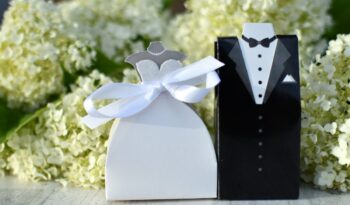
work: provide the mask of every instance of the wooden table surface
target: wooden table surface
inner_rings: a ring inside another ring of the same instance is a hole
[[[158,201],[117,202],[106,202],[104,194],[104,190],[86,190],[78,188],[64,187],[54,182],[44,183],[28,183],[20,181],[13,177],[4,177],[0,179],[0,205],[36,205],[40,204],[51,205],[74,205],[78,204],[85,205],[93,205],[105,204],[114,205],[123,204],[146,205],[191,205],[189,204],[199,205],[277,205],[350,205],[350,193],[331,193],[314,189],[309,185],[302,185],[300,198],[299,200],[265,201],[229,201],[207,200],[180,200]]]

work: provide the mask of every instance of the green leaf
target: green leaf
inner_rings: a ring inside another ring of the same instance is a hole
[[[73,73],[75,74],[70,73],[64,69],[63,70],[63,84],[65,87],[69,87],[69,85],[70,85],[76,81],[76,79],[80,76],[78,75],[83,75],[81,74]]]
[[[349,19],[350,7],[350,1],[348,0],[333,0],[331,4],[331,9],[330,7],[329,13],[331,14],[333,21],[333,26],[326,32],[325,37],[329,40],[335,39],[338,33],[339,34],[346,34],[350,33]]]
[[[4,99],[0,99],[0,143],[4,142],[8,137],[9,136],[20,129],[32,120],[36,118],[44,111],[46,107],[39,109],[38,110],[31,113],[26,113],[18,109],[11,109],[7,107],[7,103]]]
[[[172,4],[173,4],[173,0],[163,0],[163,9],[167,9],[171,8]]]
[[[93,69],[96,69],[108,76],[112,78],[121,79],[122,79],[123,75],[123,70],[128,67],[130,67],[129,64],[125,63],[126,62],[117,63],[106,56],[103,52],[99,51],[97,51],[96,59],[92,66]]]

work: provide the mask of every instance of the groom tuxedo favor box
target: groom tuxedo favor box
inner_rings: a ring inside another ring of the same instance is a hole
[[[218,198],[223,199],[291,199],[298,198],[299,190],[299,160],[300,138],[300,124],[301,116],[299,78],[298,45],[297,37],[293,35],[275,35],[272,24],[266,23],[248,23],[244,25],[242,38],[232,37],[219,37],[216,43],[216,58],[226,65],[218,71],[221,82],[216,89],[216,116],[218,168]]]
[[[152,42],[146,51],[131,55],[126,60],[136,68],[142,80],[142,84],[112,83],[103,86],[89,96],[84,102],[84,106],[89,114],[82,121],[90,127],[94,128],[114,118],[122,118],[113,124],[110,134],[106,165],[106,200],[131,200],[164,199],[209,198],[217,198],[217,162],[214,147],[207,129],[200,118],[186,103],[194,103],[199,101],[214,87],[220,82],[215,70],[222,66],[221,62],[212,57],[208,57],[186,66],[180,65],[185,55],[175,51],[166,50],[160,42]],[[97,110],[93,105],[92,101],[103,99],[120,99]]]

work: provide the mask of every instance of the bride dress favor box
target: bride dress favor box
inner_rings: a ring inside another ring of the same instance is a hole
[[[180,61],[184,59],[184,54],[174,51],[166,50],[160,42],[152,42],[146,51],[131,55],[125,60],[136,68],[142,80],[141,84],[115,83],[104,85],[93,93],[85,100],[84,106],[88,114],[82,121],[92,129],[115,118],[121,118],[112,125],[107,153],[106,170],[106,200],[186,199],[191,198],[217,198],[217,165],[216,156],[212,142],[206,126],[194,110],[185,103],[197,103],[207,95],[210,90],[220,82],[215,70],[222,66],[221,62],[212,57],[207,57],[187,66],[183,66]],[[94,100],[119,99],[104,107],[95,109]]]
[[[217,138],[219,199],[294,199],[298,197],[299,191],[299,163],[301,110],[300,101],[298,49],[298,41],[296,35],[275,35],[273,25],[269,23],[245,23],[243,29],[243,35],[239,37],[219,37],[216,46],[216,57],[226,65],[218,71],[221,82],[216,91],[216,116]]]

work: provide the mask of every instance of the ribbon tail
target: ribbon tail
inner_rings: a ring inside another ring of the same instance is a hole
[[[144,95],[151,90],[150,89],[150,88],[146,86],[142,85],[138,85],[118,83],[110,83],[112,84],[107,84],[98,89],[85,99],[84,104],[83,104],[85,109],[89,115],[96,117],[103,118],[111,118],[116,117],[118,116],[111,115],[111,110],[106,110],[106,112],[102,112],[104,111],[103,109],[97,110],[94,105],[93,101],[95,100],[112,99],[124,99],[133,98]]]
[[[156,91],[150,91],[150,92],[144,95],[119,100],[103,107],[97,110],[98,113],[108,113],[112,116],[99,116],[91,115],[90,113],[82,119],[82,122],[86,125],[92,129],[97,127],[113,119],[118,118],[123,118],[128,117],[134,115],[143,110],[147,107],[153,102],[155,98],[157,98],[160,93]]]
[[[169,84],[173,83],[177,83],[189,80],[204,75],[206,75],[211,72],[223,66],[224,64],[213,57],[209,56],[196,62],[192,64],[186,66],[178,70],[177,70],[165,77],[165,83]]]
[[[82,123],[89,127],[90,129],[94,129],[110,121],[111,120],[115,119],[113,118],[104,118],[94,117],[90,115],[88,115],[82,118]]]

